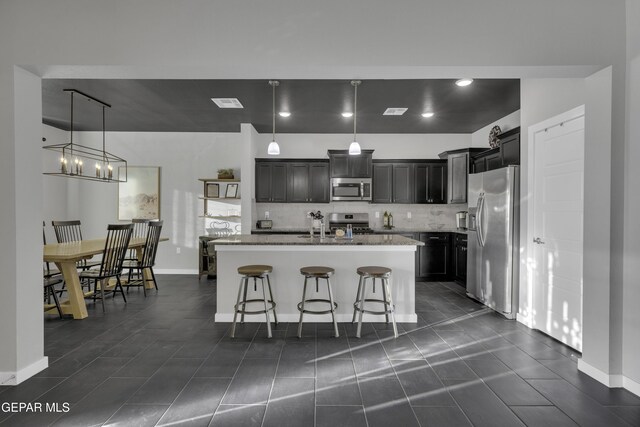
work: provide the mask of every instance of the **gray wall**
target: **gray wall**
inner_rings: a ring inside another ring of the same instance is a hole
[[[0,334],[0,372],[17,372],[42,357],[42,323],[24,322],[21,316],[42,317],[39,299],[18,297],[22,285],[39,283],[38,272],[17,274],[16,267],[38,265],[40,254],[31,250],[39,245],[39,208],[42,198],[41,172],[31,166],[41,143],[20,129],[40,129],[40,105],[30,94],[36,84],[17,84],[15,65],[22,64],[38,76],[56,77],[203,78],[354,78],[412,78],[447,77],[471,74],[475,77],[583,77],[612,64],[613,127],[611,171],[615,214],[611,246],[619,256],[624,242],[621,189],[625,187],[625,151],[630,151],[630,140],[619,134],[625,125],[625,3],[620,1],[580,0],[521,2],[502,0],[443,2],[408,2],[401,8],[394,3],[359,0],[318,2],[283,0],[250,3],[153,0],[104,2],[97,0],[13,0],[0,3],[0,38],[3,52],[0,58],[0,195],[5,202],[0,207],[0,239],[7,243],[0,254],[2,330]],[[612,280],[616,283],[622,273],[621,264],[615,259]],[[30,183],[28,197],[16,190],[24,183]],[[18,99],[29,103],[29,109],[18,109]],[[633,327],[638,317],[625,317]],[[603,372],[609,372],[609,366],[596,366]],[[499,21],[499,26],[486,24]]]
[[[210,220],[198,217],[203,215],[204,201],[198,198],[203,195],[203,184],[197,178],[216,178],[218,168],[234,168],[235,178],[241,178],[240,167],[242,154],[240,133],[111,132],[107,134],[107,150],[126,159],[129,166],[157,166],[161,168],[161,198],[160,217],[164,220],[163,234],[170,239],[159,246],[156,271],[187,272],[196,273],[198,268],[198,236],[205,234],[205,228]],[[47,232],[51,237],[50,241],[54,241],[50,223],[54,219],[81,219],[83,228],[84,238],[102,238],[106,232],[106,224],[119,222],[117,209],[118,185],[44,176],[44,209],[41,217],[48,223]],[[92,147],[100,146],[102,139],[101,132],[74,132],[74,141]],[[56,136],[62,143],[69,133],[43,125],[44,130],[47,134]],[[45,150],[42,154],[45,160],[57,160]],[[210,202],[209,208],[227,208],[227,205],[217,206]],[[47,143],[54,138],[49,137]]]
[[[624,241],[624,277],[622,321],[623,363],[623,376],[640,385],[640,341],[637,336],[640,329],[640,311],[637,306],[640,301],[640,287],[638,283],[640,272],[640,193],[637,188],[640,181],[640,125],[640,58],[640,26],[637,25],[640,20],[640,0],[627,0],[627,30],[628,34],[627,45],[627,99],[628,105],[626,115],[625,171],[624,206],[624,231],[626,237]],[[640,393],[637,387],[634,392]]]

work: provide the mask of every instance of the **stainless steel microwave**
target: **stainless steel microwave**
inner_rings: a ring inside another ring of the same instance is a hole
[[[332,178],[331,183],[331,200],[336,201],[372,201],[372,182],[371,178]]]

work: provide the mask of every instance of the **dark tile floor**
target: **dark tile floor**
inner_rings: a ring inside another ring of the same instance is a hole
[[[302,340],[295,337],[297,324],[280,324],[275,328],[273,339],[266,339],[264,324],[246,324],[239,327],[236,340],[228,337],[229,324],[214,324],[216,282],[188,276],[166,276],[158,276],[160,291],[144,298],[140,291],[132,290],[126,306],[120,298],[107,301],[107,314],[89,304],[90,317],[82,321],[61,320],[53,316],[45,316],[45,354],[49,356],[50,367],[17,387],[0,387],[0,402],[42,402],[44,411],[16,414],[0,411],[0,425],[28,427],[46,425],[75,426],[117,425],[122,426],[184,425],[197,426],[503,426],[640,426],[640,399],[625,390],[607,388],[577,371],[575,354],[568,348],[513,321],[508,321],[466,298],[461,287],[452,283],[417,283],[418,324],[400,324],[401,337],[393,339],[391,329],[383,323],[365,325],[361,339],[354,338],[355,330],[351,324],[340,324],[341,338],[332,337],[331,324],[305,323]],[[45,403],[58,403],[60,412],[46,412]],[[64,413],[64,403],[71,408]]]

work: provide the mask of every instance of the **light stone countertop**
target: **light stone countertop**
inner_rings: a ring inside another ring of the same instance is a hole
[[[390,230],[378,228],[373,229],[373,232],[377,234],[389,234],[408,233],[431,232],[450,232],[464,234],[468,234],[468,230],[464,229],[459,229],[452,227],[447,227],[440,229],[436,229],[422,228],[418,229],[412,228],[411,229],[402,227],[400,228],[394,228]],[[297,229],[277,228],[272,229],[252,229],[250,233],[259,234],[276,234],[280,233],[291,234],[309,234],[309,229]]]
[[[322,238],[318,237],[309,238],[309,235],[290,235],[268,234],[258,234],[254,235],[238,235],[227,238],[222,238],[215,240],[215,245],[314,245],[321,246],[342,245],[387,246],[423,246],[424,243],[403,236],[391,234],[383,235],[355,235],[352,239],[329,237]]]

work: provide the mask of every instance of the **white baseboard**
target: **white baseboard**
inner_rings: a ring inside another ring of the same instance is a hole
[[[404,315],[396,315],[395,318],[397,323],[417,323],[417,314],[406,314]],[[299,314],[285,314],[277,313],[279,322],[285,322],[298,323],[299,319]],[[233,322],[233,313],[215,313],[215,322]],[[305,317],[305,320],[309,322],[331,322],[331,317],[327,315],[325,316],[311,316]],[[253,315],[245,318],[245,322],[252,323],[261,323],[265,321],[264,313],[261,315]],[[352,318],[352,314],[336,314],[336,322],[351,322]],[[366,313],[363,322],[380,321],[384,321],[384,317],[378,316],[367,319]]]
[[[26,380],[30,378],[48,367],[48,358],[46,356],[26,367],[21,369],[16,372],[0,372],[0,385],[17,385]]]
[[[530,316],[524,316],[518,313],[516,316],[516,320],[526,326],[533,329],[533,324],[532,320]]]
[[[154,269],[154,273],[157,274],[166,274],[185,275],[197,275],[199,270],[195,269]]]
[[[582,372],[590,376],[610,388],[624,388],[636,395],[640,396],[640,383],[633,380],[620,374],[609,374],[605,373],[583,361],[582,359],[578,359],[578,369]]]

